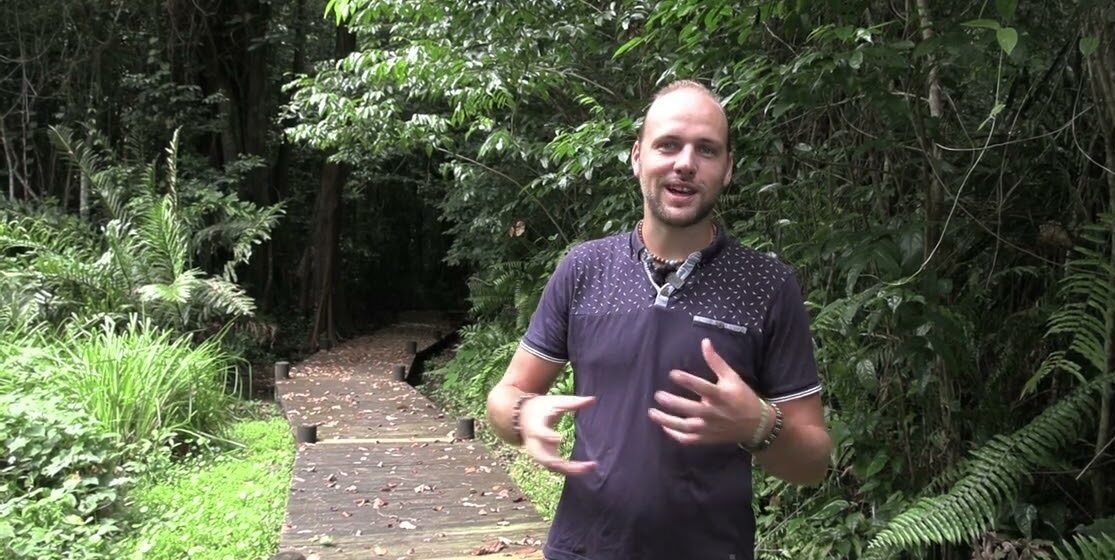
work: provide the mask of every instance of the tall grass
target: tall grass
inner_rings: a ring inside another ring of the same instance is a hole
[[[216,437],[231,418],[233,398],[225,389],[225,380],[232,358],[221,349],[216,338],[195,345],[187,336],[176,336],[147,322],[133,319],[121,330],[110,323],[100,330],[76,339],[68,350],[70,364],[59,370],[54,380],[61,390],[71,392],[107,430],[119,435],[125,444],[149,441],[181,440],[190,436]]]

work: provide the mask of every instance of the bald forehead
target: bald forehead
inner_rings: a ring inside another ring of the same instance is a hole
[[[691,120],[704,120],[722,132],[720,140],[727,143],[728,135],[728,125],[726,113],[720,103],[710,94],[705,90],[694,87],[684,87],[661,95],[656,98],[648,109],[641,132],[645,132],[652,123],[678,119]]]

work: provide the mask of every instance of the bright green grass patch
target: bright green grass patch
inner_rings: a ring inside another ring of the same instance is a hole
[[[538,512],[546,521],[552,521],[563,486],[563,477],[541,467],[525,453],[518,453],[515,459],[508,467],[509,474],[515,483],[533,504]]]
[[[281,418],[240,422],[232,426],[229,436],[247,447],[208,454],[151,474],[143,479],[131,493],[128,517],[138,526],[126,532],[129,536],[118,544],[114,558],[140,558],[154,560],[178,560],[186,557],[199,560],[245,560],[266,558],[275,553],[286,506],[294,454],[294,447],[287,422]]]

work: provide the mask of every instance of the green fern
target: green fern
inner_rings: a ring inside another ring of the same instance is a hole
[[[78,222],[87,242],[81,243],[54,233],[56,228],[36,226],[33,219],[8,219],[0,212],[0,249],[14,248],[0,253],[20,256],[11,263],[0,262],[4,270],[29,270],[35,289],[47,289],[55,300],[71,303],[76,311],[87,318],[142,308],[146,314],[183,331],[197,328],[210,319],[246,316],[254,313],[254,303],[235,282],[235,267],[249,261],[253,247],[267,239],[283,213],[280,204],[264,208],[239,200],[234,193],[221,193],[218,189],[228,186],[235,177],[214,183],[179,178],[177,130],[165,150],[165,173],[161,181],[155,161],[137,165],[117,162],[94,131],[81,141],[68,128],[51,129],[54,142],[91,186],[95,199],[101,203],[109,217],[97,237],[87,223]],[[194,265],[194,256],[202,246],[216,254],[231,254],[232,258],[218,264],[221,277],[214,277]]]
[[[168,194],[157,204],[152,206],[141,216],[139,227],[135,229],[140,245],[144,251],[149,272],[155,281],[172,282],[189,268],[188,238],[181,222],[177,219],[176,204],[173,196]]]
[[[1100,534],[1095,536],[1081,535],[1075,536],[1072,541],[1065,541],[1052,550],[1053,557],[1058,560],[1109,560],[1115,557],[1115,534]]]
[[[255,307],[254,300],[246,294],[239,285],[219,278],[207,278],[201,281],[202,289],[197,296],[206,309],[217,310],[225,314],[236,316],[250,316],[254,313]]]
[[[1056,452],[1073,442],[1094,420],[1098,402],[1096,394],[1115,380],[1114,373],[1101,376],[1080,387],[1043,412],[1026,426],[1008,436],[999,435],[974,453],[959,481],[945,495],[923,498],[897,516],[871,541],[870,548],[887,551],[898,549],[904,550],[937,543],[960,543],[972,540],[993,524],[1000,505],[1014,498],[1030,471]]]
[[[1050,318],[1047,338],[1067,336],[1067,348],[1051,353],[1028,382],[1025,392],[1033,392],[1044,377],[1055,371],[1069,372],[1081,383],[1072,392],[1045,410],[1023,428],[1009,435],[998,435],[972,454],[972,458],[961,467],[962,476],[942,495],[922,498],[891,520],[869,545],[872,550],[879,553],[917,548],[933,544],[971,541],[994,524],[1001,505],[1014,499],[1030,472],[1076,440],[1094,424],[1100,400],[1097,396],[1115,381],[1115,372],[1105,371],[1109,332],[1104,322],[1115,305],[1115,289],[1109,279],[1114,276],[1112,267],[1103,259],[1109,216],[1098,224],[1086,230],[1083,243],[1076,249],[1078,257],[1069,263],[1071,272],[1059,283],[1059,294],[1066,304]]]
[[[1059,283],[1059,297],[1067,303],[1050,317],[1047,336],[1069,336],[1067,348],[1052,353],[1024,385],[1023,396],[1035,392],[1042,381],[1057,371],[1067,372],[1080,381],[1086,378],[1082,365],[1087,365],[1097,372],[1106,370],[1108,328],[1105,324],[1106,316],[1115,305],[1115,287],[1109,279],[1115,278],[1115,269],[1103,254],[1107,243],[1106,236],[1110,235],[1110,216],[1097,223],[1084,228],[1081,237],[1081,243],[1074,249],[1077,257],[1068,263],[1070,272]],[[1076,355],[1082,360],[1073,360]]]

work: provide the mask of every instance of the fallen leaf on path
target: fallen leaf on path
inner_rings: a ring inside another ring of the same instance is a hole
[[[472,555],[476,556],[495,554],[504,550],[507,546],[502,539],[494,539],[486,543],[476,550]]]

